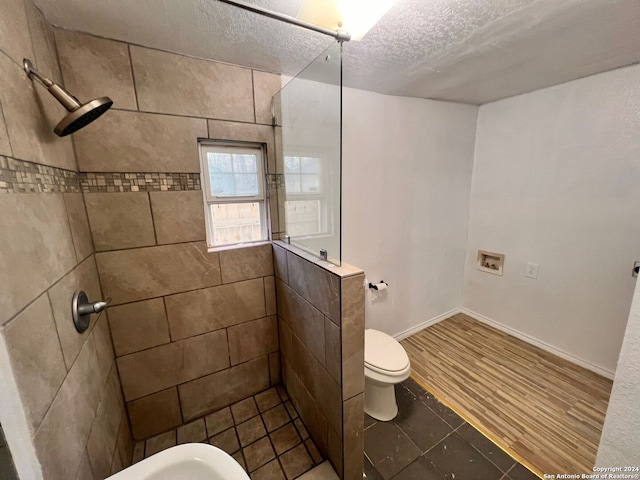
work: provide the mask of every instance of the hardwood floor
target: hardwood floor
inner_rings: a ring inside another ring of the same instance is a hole
[[[464,314],[458,314],[401,341],[411,360],[413,378],[509,454],[538,475],[563,473],[572,474],[592,473],[611,388],[612,381],[477,321]]]

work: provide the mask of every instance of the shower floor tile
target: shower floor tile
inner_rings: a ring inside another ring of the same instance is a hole
[[[396,396],[400,414],[391,422],[379,422],[365,414],[365,474],[367,480],[434,480],[438,479],[489,480],[535,480],[536,476],[508,455],[450,409],[441,403],[410,378],[396,386]]]
[[[185,429],[196,435],[205,426],[206,438],[199,441],[217,446],[233,456],[249,474],[252,480],[291,480],[298,477],[324,461],[307,432],[296,410],[284,389],[279,386],[272,388],[196,420],[187,425],[151,438],[137,444],[134,453],[134,463],[161,450],[177,443],[179,437],[186,438]]]

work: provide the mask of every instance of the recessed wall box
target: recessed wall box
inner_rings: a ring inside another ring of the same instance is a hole
[[[482,271],[501,276],[503,271],[504,259],[504,255],[502,254],[491,252],[486,251],[478,250],[477,261],[477,269]]]

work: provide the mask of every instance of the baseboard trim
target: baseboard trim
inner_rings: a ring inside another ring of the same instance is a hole
[[[473,311],[466,308],[461,308],[455,313],[463,313],[479,321],[537,347],[562,358],[568,361],[600,375],[606,378],[613,380],[615,376],[615,372],[608,370],[577,357],[562,351],[557,348],[531,336],[506,326],[490,318]]]
[[[393,336],[396,340],[400,341],[423,330],[428,327],[446,319],[452,316],[461,312],[463,310],[460,308],[455,308],[451,310],[419,324]]]

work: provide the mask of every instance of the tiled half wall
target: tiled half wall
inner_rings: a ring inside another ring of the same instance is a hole
[[[346,265],[335,267],[284,245],[279,242],[273,246],[274,251],[280,343],[284,384],[311,436],[323,454],[329,458],[340,478],[347,480],[362,479],[363,459],[364,326],[364,273],[360,270]]]

